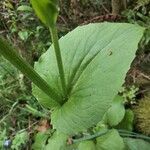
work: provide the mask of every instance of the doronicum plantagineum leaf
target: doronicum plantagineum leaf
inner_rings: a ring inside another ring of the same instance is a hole
[[[60,133],[55,132],[50,138],[49,137],[48,143],[45,148],[45,150],[67,150],[67,145],[68,147],[67,142],[68,136],[66,134]]]
[[[31,3],[33,8],[35,11],[35,12],[39,18],[46,26],[51,27],[55,25],[57,19],[58,13],[59,12],[58,9],[58,0],[30,0]]]
[[[125,150],[125,145],[123,139],[119,134],[117,130],[113,129],[111,129],[108,133],[102,136],[101,136],[96,139],[96,150]]]
[[[118,95],[114,98],[114,99],[111,106],[108,110],[105,117],[106,117],[107,121],[107,125],[108,124],[112,127],[118,125],[123,119],[125,115],[125,108],[123,102],[124,101],[123,97],[122,97]]]
[[[150,148],[150,143],[141,139],[131,138],[124,138],[124,141],[126,145],[128,150],[149,150]]]
[[[96,146],[94,142],[92,141],[84,141],[80,143],[78,147],[78,150],[96,150]]]
[[[70,135],[80,131],[82,131],[98,123],[111,105],[112,101],[117,94],[121,87],[124,82],[125,77],[135,56],[136,51],[138,47],[138,44],[143,34],[144,30],[142,27],[135,25],[123,23],[98,23],[96,24],[91,24],[79,27],[74,30],[63,37],[59,40],[62,56],[64,67],[65,75],[67,83],[67,96],[59,101],[63,101],[63,105],[54,110],[51,117],[53,126],[55,128],[60,132],[63,132]],[[55,58],[55,54],[52,45],[49,50],[44,54],[43,54],[39,60],[35,65],[35,69],[45,80],[49,84],[53,87],[59,95],[63,95],[63,92],[61,86],[59,73],[57,68],[57,64]],[[50,99],[45,93],[35,86],[33,86],[33,93],[37,98],[41,104],[42,104],[46,107],[51,108]]]

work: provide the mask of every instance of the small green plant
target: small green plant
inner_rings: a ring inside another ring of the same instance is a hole
[[[12,142],[11,149],[14,150],[20,150],[23,146],[27,144],[27,142],[29,139],[28,132],[24,131],[23,132],[17,133],[15,136],[15,137]]]
[[[136,98],[135,100],[136,96],[137,91],[138,93],[139,88],[133,85],[134,86],[128,87],[122,87],[120,91],[119,91],[122,96],[124,99],[124,103],[131,104],[135,104],[136,102]]]
[[[53,44],[41,57],[38,62],[35,63],[34,69],[18,55],[13,47],[8,45],[7,41],[0,38],[0,53],[14,65],[31,79],[33,83],[33,93],[41,104],[51,110],[51,117],[53,128],[56,130],[49,139],[45,149],[49,150],[50,149],[54,150],[71,149],[72,146],[84,150],[90,146],[90,150],[95,150],[92,148],[109,150],[111,146],[114,150],[118,149],[123,150],[125,147],[125,143],[117,130],[113,129],[105,129],[99,133],[90,134],[90,137],[84,137],[73,141],[72,145],[67,145],[67,139],[77,133],[86,131],[101,121],[106,113],[109,119],[109,123],[112,127],[116,125],[123,119],[125,112],[122,102],[118,100],[112,104],[113,99],[117,94],[123,83],[127,72],[133,59],[134,59],[138,44],[144,32],[144,28],[136,25],[121,23],[99,23],[82,26],[77,28],[63,37],[58,41],[56,22],[58,14],[58,0],[31,0],[32,6],[40,20],[49,28]],[[122,111],[120,117],[113,120],[110,119],[111,112],[114,112],[115,108]],[[126,136],[130,133],[120,133]],[[137,135],[132,135],[132,137],[137,137]],[[96,140],[96,143],[92,140]]]

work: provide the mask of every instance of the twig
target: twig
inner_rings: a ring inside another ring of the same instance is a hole
[[[59,18],[66,24],[64,25],[68,25],[66,20],[65,20],[63,16],[59,15]]]
[[[110,11],[106,8],[104,4],[101,4],[101,5],[105,11],[109,14],[110,14]]]
[[[150,76],[143,74],[145,73],[141,73],[139,74],[145,78],[145,79],[150,80]]]

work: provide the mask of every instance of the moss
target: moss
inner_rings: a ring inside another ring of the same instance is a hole
[[[147,97],[139,101],[138,105],[134,107],[133,112],[134,110],[135,116],[135,126],[138,131],[146,135],[150,135],[150,97]]]

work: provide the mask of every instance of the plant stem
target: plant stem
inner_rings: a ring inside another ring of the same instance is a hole
[[[109,130],[107,129],[104,130],[99,132],[92,135],[89,135],[79,139],[75,139],[71,140],[73,141],[73,144],[77,143],[88,140],[91,140],[103,135],[107,134]]]
[[[66,97],[66,83],[64,71],[63,67],[63,63],[61,55],[61,53],[59,45],[58,38],[57,29],[55,25],[49,28],[50,30],[51,36],[55,51],[56,61],[57,59],[57,64],[59,72],[61,83],[64,94]]]
[[[73,144],[88,140],[92,140],[103,135],[107,134],[109,131],[110,130],[106,129],[105,130],[98,132],[92,135],[89,135],[82,138],[76,139],[74,139],[72,140]],[[118,131],[120,135],[120,136],[125,137],[140,138],[140,139],[149,140],[150,142],[150,137],[139,134],[132,132],[124,130],[118,130]]]
[[[126,136],[139,138],[143,139],[148,140],[150,141],[150,137],[140,134],[130,131],[124,130],[118,130],[118,132],[119,132],[121,136]]]
[[[139,135],[134,135],[126,133],[120,133],[121,136],[124,137],[138,138],[145,140],[149,140],[150,142],[150,138],[145,136]]]
[[[59,105],[60,103],[60,96],[53,90],[54,89],[50,87],[45,80],[43,80],[39,74],[21,57],[19,56],[17,52],[13,47],[9,45],[9,43],[1,38],[0,39],[0,54],[2,55],[9,61],[24,74],[37,86],[45,93],[50,97],[54,100],[53,101],[54,105]]]

